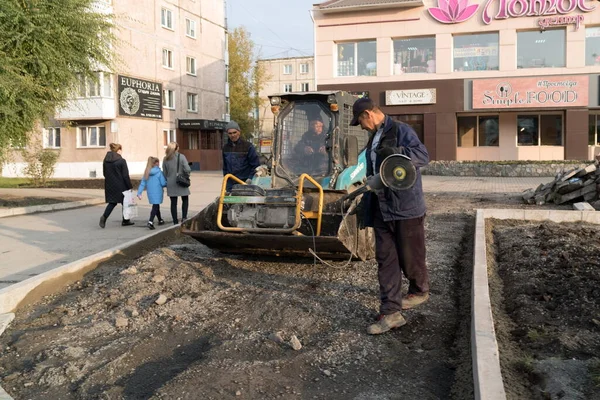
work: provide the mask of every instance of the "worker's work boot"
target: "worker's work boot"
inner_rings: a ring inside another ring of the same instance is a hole
[[[373,335],[381,334],[395,328],[398,328],[406,324],[406,321],[399,311],[391,314],[382,314],[378,317],[378,321],[374,324],[370,325],[367,329],[367,333]]]
[[[402,297],[402,309],[405,310],[411,309],[429,300],[429,291],[424,293],[414,294],[415,293],[410,293]]]

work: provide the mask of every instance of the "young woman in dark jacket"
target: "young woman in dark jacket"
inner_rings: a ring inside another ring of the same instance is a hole
[[[118,203],[123,203],[124,196],[123,192],[127,190],[131,190],[132,186],[126,161],[121,155],[122,151],[122,145],[115,143],[111,143],[109,153],[108,151],[103,162],[103,173],[105,180],[105,201],[108,203],[103,215],[101,216],[99,224],[101,228],[105,228],[106,221],[109,216]],[[134,222],[123,218],[122,222],[122,226],[134,225]]]

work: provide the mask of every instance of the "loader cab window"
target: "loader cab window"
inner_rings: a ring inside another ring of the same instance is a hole
[[[330,171],[330,136],[332,129],[332,116],[319,102],[293,102],[281,113],[279,130],[281,134],[281,165],[290,173],[296,176],[307,173],[315,177],[323,177],[328,175]]]

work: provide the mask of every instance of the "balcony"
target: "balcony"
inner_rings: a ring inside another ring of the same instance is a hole
[[[91,98],[83,98],[70,100],[64,108],[57,111],[56,118],[58,120],[106,120],[116,118],[116,106],[114,98],[98,97]]]

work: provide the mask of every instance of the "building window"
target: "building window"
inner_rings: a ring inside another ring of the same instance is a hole
[[[196,76],[196,59],[192,57],[186,57],[186,73],[192,75]]]
[[[103,95],[106,97],[112,97],[112,76],[107,73],[96,72],[95,75],[95,79],[87,78],[82,75],[78,75],[79,81],[76,97],[80,98],[99,97]]]
[[[198,110],[198,95],[194,93],[188,93],[187,96],[187,111],[192,112],[197,112]]]
[[[170,142],[176,142],[176,130],[174,129],[163,129],[164,144],[165,148]]]
[[[186,18],[186,36],[196,39],[196,21],[192,20]]]
[[[586,65],[589,66],[600,65],[600,27],[591,27],[586,29],[586,36],[585,49]]]
[[[44,137],[43,144],[44,148],[61,148],[60,137],[60,133],[61,129],[52,127],[53,128],[44,128]]]
[[[173,30],[173,18],[172,11],[168,9],[162,7],[161,12],[161,26],[168,29]]]
[[[436,44],[435,37],[423,37],[421,38],[412,38],[393,40],[394,59],[393,72],[396,75],[404,73],[436,73]]]
[[[563,140],[563,132],[562,115],[519,115],[517,118],[517,142],[519,146],[537,146],[541,144],[543,146],[562,146]]]
[[[303,83],[301,83],[301,91],[306,92],[308,92],[310,90],[309,87],[309,83],[307,82]]]
[[[589,145],[593,146],[600,145],[600,114],[589,114]]]
[[[551,29],[553,30],[535,31],[529,31],[517,32],[517,69],[532,68],[544,68],[565,67],[566,63],[565,57],[566,39],[566,34],[565,29]]]
[[[288,75],[292,74],[292,65],[290,64],[285,64],[283,67],[283,73],[284,75]]]
[[[172,90],[165,90],[167,89],[163,90],[163,107],[169,109],[175,109],[174,95],[174,91]]]
[[[107,73],[103,73],[102,89],[103,91],[102,93],[103,97],[107,97],[112,98],[113,96],[113,77],[112,75]]]
[[[417,135],[417,136],[422,143],[424,143],[424,114],[405,114],[403,115],[391,115],[391,118],[396,121],[400,121],[405,123],[411,126]]]
[[[167,49],[163,49],[162,52],[162,64],[164,68],[173,69],[173,53],[171,50]]]
[[[499,116],[461,116],[457,118],[458,147],[482,147],[499,146]]]
[[[305,74],[309,73],[309,64],[307,63],[304,63],[300,64],[300,72],[301,74]]]
[[[86,127],[79,127],[78,130],[79,133],[77,146],[81,148],[88,147],[106,147],[106,140],[105,127],[101,126],[88,126]]]
[[[291,82],[290,84],[284,84],[283,89],[284,92],[287,93],[291,93],[293,90]]]
[[[377,63],[376,60],[376,41],[365,41],[350,43],[343,43],[337,44],[337,76],[341,77],[348,76],[376,76]]]
[[[453,59],[454,71],[474,71],[499,70],[499,57],[498,53],[499,45],[499,33],[485,33],[483,34],[476,34],[460,35],[454,36]]]

